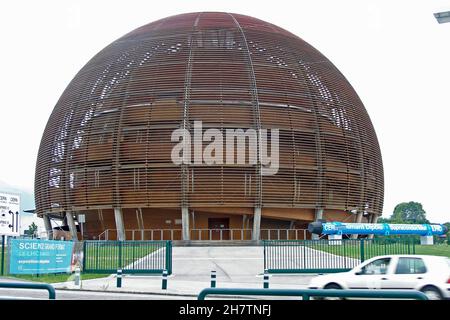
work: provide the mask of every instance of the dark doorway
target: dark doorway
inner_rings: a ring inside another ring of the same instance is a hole
[[[229,240],[230,238],[229,225],[229,218],[208,218],[208,228],[210,229],[211,239],[209,240]]]

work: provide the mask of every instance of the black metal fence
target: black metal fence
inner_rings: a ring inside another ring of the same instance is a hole
[[[285,240],[263,241],[264,249],[264,269],[267,269],[269,273],[315,273],[320,272],[327,273],[348,271],[365,260],[378,255],[397,254],[415,254],[415,243],[410,239],[399,240],[397,241],[378,239],[345,239],[341,240]]]
[[[91,273],[115,273],[118,269],[122,269],[123,273],[162,273],[163,270],[167,270],[170,275],[172,272],[172,245],[171,241],[84,241],[83,250],[84,254],[83,265],[83,271]]]

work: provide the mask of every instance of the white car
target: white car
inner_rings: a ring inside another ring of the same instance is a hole
[[[450,299],[450,259],[446,257],[425,255],[385,255],[374,257],[369,259],[347,272],[337,273],[324,275],[320,275],[312,279],[308,287],[311,289],[410,289],[421,291],[431,300],[444,299]]]

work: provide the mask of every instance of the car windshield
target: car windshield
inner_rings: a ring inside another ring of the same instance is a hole
[[[365,275],[373,275],[386,274],[391,258],[382,258],[373,261],[362,267],[361,270],[358,274]]]

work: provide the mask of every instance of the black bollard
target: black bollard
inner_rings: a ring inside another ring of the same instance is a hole
[[[211,272],[211,288],[215,288],[216,286],[216,272],[217,271],[213,270]]]
[[[264,270],[263,286],[264,289],[268,289],[269,287],[269,275],[267,269]]]
[[[122,286],[122,269],[118,269],[117,272],[117,288],[121,288]]]
[[[162,277],[162,289],[165,290],[167,289],[167,278],[168,274],[167,270],[163,270]]]

